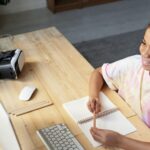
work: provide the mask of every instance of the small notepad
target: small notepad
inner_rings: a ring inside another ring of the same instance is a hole
[[[121,134],[126,135],[135,131],[136,131],[136,129],[129,121],[119,110],[115,110],[117,108],[108,98],[105,94],[101,92],[99,96],[100,96],[102,107],[102,111],[100,112],[104,114],[102,115],[96,119],[96,126],[97,128],[106,129],[112,130],[120,133]],[[87,105],[88,100],[88,96],[82,98],[68,102],[63,104],[64,109],[65,109],[72,118],[78,125],[81,129],[82,131],[89,140],[93,146],[93,147],[97,147],[101,145],[102,144],[94,140],[90,133],[90,129],[93,125],[93,120],[89,119],[90,120],[86,119],[89,118],[93,116],[93,114],[88,110]],[[82,123],[78,123],[82,120],[87,120]],[[114,109],[115,111],[110,112],[112,111],[109,111]],[[107,113],[108,112],[110,113]]]

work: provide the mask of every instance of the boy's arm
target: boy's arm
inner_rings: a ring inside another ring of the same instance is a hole
[[[146,142],[140,141],[133,139],[127,137],[116,132],[109,130],[102,129],[96,128],[91,128],[90,132],[91,132],[92,135],[95,140],[102,143],[103,145],[108,146],[121,148],[125,150],[150,150],[150,142]]]
[[[133,149],[138,150],[150,150],[150,142],[146,142],[140,141],[125,137],[123,137],[121,143],[120,141],[119,147],[124,149],[127,150],[135,150]]]
[[[99,97],[99,93],[102,88],[104,82],[101,72],[101,68],[100,67],[96,69],[92,72],[92,73],[90,77],[89,86],[89,96],[94,98],[98,98]]]
[[[88,107],[90,111],[94,113],[94,112],[96,113],[100,112],[101,108],[101,104],[99,98],[99,93],[102,88],[104,80],[103,82],[103,78],[101,72],[101,68],[96,68],[98,69],[95,69],[92,73],[90,77],[89,86],[89,100],[87,104]]]

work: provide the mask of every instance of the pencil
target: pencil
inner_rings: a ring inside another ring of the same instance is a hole
[[[96,128],[96,112],[94,110],[93,117],[93,127]]]
[[[94,106],[93,119],[93,127],[96,128],[96,101],[94,101]]]

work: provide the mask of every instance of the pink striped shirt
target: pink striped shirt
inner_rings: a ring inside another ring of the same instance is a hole
[[[146,124],[150,127],[150,73],[142,68],[141,56],[139,55],[134,55],[115,62],[110,64],[107,63],[102,65],[102,74],[105,81],[108,86],[113,90],[117,90],[119,95],[125,100],[138,115],[138,116],[142,118]]]

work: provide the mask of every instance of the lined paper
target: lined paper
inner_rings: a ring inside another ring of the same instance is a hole
[[[66,110],[71,117],[78,125],[81,129],[82,131],[89,140],[93,146],[93,147],[97,147],[101,145],[101,143],[95,141],[91,135],[90,133],[90,129],[93,125],[93,120],[80,124],[78,121],[89,117],[94,115],[87,109],[88,96],[82,98],[68,102],[63,104],[64,109]],[[96,123],[97,128],[106,129],[112,130],[120,133],[121,134],[125,135],[135,131],[137,130],[119,110],[107,115],[100,118],[97,118]],[[101,92],[99,96],[100,96],[100,98],[102,106],[102,112],[105,111],[109,110],[116,107],[105,95],[105,94]]]

